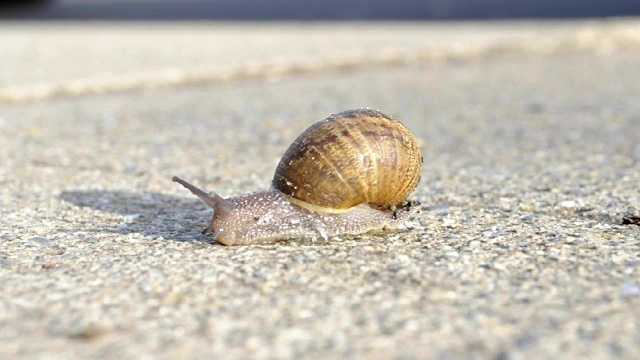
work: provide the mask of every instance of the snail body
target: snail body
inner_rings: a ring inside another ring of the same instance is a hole
[[[345,234],[359,234],[373,230],[392,229],[401,227],[419,211],[419,202],[405,200],[419,183],[422,158],[416,139],[405,126],[393,118],[378,111],[366,109],[346,111],[332,116],[311,126],[294,141],[285,153],[276,169],[271,186],[266,190],[225,199],[214,193],[208,193],[177,177],[172,180],[178,182],[212,207],[214,211],[211,222],[205,231],[212,231],[214,239],[225,245],[266,244],[290,238],[328,238]]]

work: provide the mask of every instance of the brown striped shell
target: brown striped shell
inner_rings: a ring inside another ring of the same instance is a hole
[[[340,211],[365,203],[380,209],[389,209],[401,204],[415,188],[419,182],[422,160],[421,152],[415,138],[408,128],[397,120],[378,111],[366,109],[346,111],[332,116],[311,126],[294,141],[285,153],[276,170],[273,181],[273,186],[286,195],[312,206]]]

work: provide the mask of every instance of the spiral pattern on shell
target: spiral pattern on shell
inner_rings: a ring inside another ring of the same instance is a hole
[[[368,203],[373,207],[386,210],[402,203],[416,187],[420,179],[422,156],[416,140],[410,130],[397,120],[378,111],[366,109],[346,111],[332,116],[311,126],[294,141],[285,153],[276,170],[273,181],[273,187],[286,195],[312,206],[340,211],[348,209],[359,204]]]

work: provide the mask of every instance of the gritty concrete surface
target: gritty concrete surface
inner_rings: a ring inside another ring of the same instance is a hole
[[[150,89],[143,87],[103,94],[6,101],[0,109],[0,358],[39,359],[136,358],[510,358],[637,358],[640,352],[640,226],[622,224],[623,217],[640,212],[640,49],[631,37],[610,46],[581,47],[572,43],[544,52],[501,49],[462,58],[357,66],[281,76]],[[227,197],[266,187],[282,153],[301,130],[334,112],[368,106],[396,115],[417,134],[425,155],[422,180],[413,196],[425,206],[410,230],[317,241],[291,241],[268,246],[223,247],[199,234],[211,214],[208,208],[169,179],[176,174]]]

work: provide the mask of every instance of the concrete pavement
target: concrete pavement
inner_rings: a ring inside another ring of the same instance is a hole
[[[640,348],[639,226],[622,224],[622,217],[640,211],[640,66],[638,20],[598,22],[401,25],[352,24],[277,25],[237,24],[161,26],[90,24],[37,25],[1,24],[0,45],[6,66],[0,67],[0,285],[0,358],[380,358],[636,358]],[[409,231],[375,234],[317,242],[295,241],[268,246],[222,247],[199,235],[211,212],[170,178],[176,174],[227,197],[266,187],[285,148],[304,128],[334,112],[366,106],[393,113],[415,132],[426,156],[421,183],[414,195],[425,207]],[[263,61],[256,72],[250,71],[252,61]],[[172,68],[182,74],[170,82]]]

